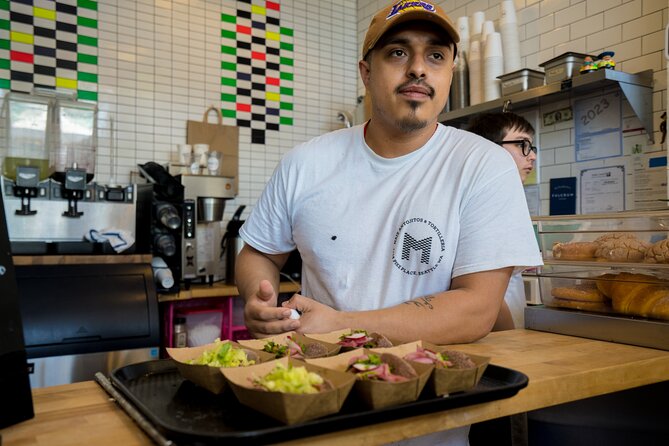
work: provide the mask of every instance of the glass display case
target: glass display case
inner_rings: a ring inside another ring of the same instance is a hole
[[[604,214],[534,217],[538,238],[545,265],[537,271],[542,305],[526,308],[526,328],[669,350],[669,210]]]

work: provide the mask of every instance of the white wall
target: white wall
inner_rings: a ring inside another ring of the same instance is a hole
[[[130,182],[137,165],[149,161],[165,163],[175,156],[177,144],[186,142],[186,120],[199,119],[210,104],[221,106],[221,13],[236,14],[236,0],[99,0],[97,7],[98,30],[89,30],[98,40],[98,65],[89,69],[96,70],[99,77],[97,86],[100,123],[99,142],[95,180],[104,184],[109,180],[111,167],[110,153],[112,141],[110,127],[113,119],[118,150],[117,180],[122,183]],[[352,110],[357,103],[357,52],[356,27],[357,5],[356,0],[335,0],[318,3],[306,0],[273,0],[280,5],[280,26],[293,29],[294,79],[291,86],[294,90],[292,115],[293,125],[281,126],[280,131],[266,131],[266,144],[251,144],[251,128],[240,127],[239,153],[240,190],[237,199],[226,205],[226,221],[239,204],[253,205],[282,155],[292,147],[313,137],[343,126],[336,118],[338,111]],[[9,31],[0,30],[0,38],[9,39]],[[224,124],[236,125],[235,119],[224,119]],[[254,5],[264,6],[265,1],[253,0]],[[0,11],[5,19],[9,20],[9,11]]]
[[[539,64],[569,51],[593,54],[606,50],[615,51],[616,69],[631,73],[652,69],[654,73],[653,98],[653,115],[655,139],[659,143],[660,116],[667,107],[667,64],[663,56],[664,42],[664,31],[669,15],[669,6],[666,0],[515,0],[519,29],[521,56],[521,67],[542,70]],[[581,169],[621,164],[629,165],[629,156],[586,162],[576,162],[574,154],[575,135],[573,121],[537,128],[540,135],[540,181],[541,213],[547,216],[549,209],[549,180],[553,177],[579,176]],[[500,0],[457,0],[437,2],[455,22],[459,16],[470,16],[477,11],[484,11],[487,20],[493,20],[498,25]],[[358,0],[358,44],[362,42],[373,13],[388,3],[384,0]],[[573,104],[566,101],[545,106],[539,110],[539,116],[549,111]],[[644,147],[644,151],[667,150],[657,144]],[[632,114],[628,106],[623,106],[623,119]],[[631,205],[630,188],[628,184],[627,200]],[[359,82],[358,91],[362,94],[365,90]],[[631,167],[626,171],[630,174]]]

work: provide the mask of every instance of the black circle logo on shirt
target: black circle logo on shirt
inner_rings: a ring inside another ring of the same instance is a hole
[[[441,232],[437,226],[429,220],[418,217],[406,220],[400,226],[394,238],[393,257],[393,263],[399,270],[408,275],[422,275],[427,274],[435,270],[443,260],[445,249],[445,242]]]

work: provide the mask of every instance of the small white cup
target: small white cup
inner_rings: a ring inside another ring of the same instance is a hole
[[[160,268],[155,271],[154,277],[156,282],[163,288],[168,289],[174,286],[175,281],[172,273],[169,268]]]
[[[190,161],[190,156],[192,152],[192,146],[189,144],[179,144],[177,145],[181,162],[183,165],[187,165]]]
[[[193,148],[193,152],[198,156],[198,161],[201,166],[206,166],[207,164],[207,154],[209,151],[209,145],[207,144],[194,144]]]

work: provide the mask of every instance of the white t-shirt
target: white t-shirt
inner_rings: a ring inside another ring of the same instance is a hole
[[[378,309],[399,304],[413,298],[450,289],[451,277],[510,266],[540,266],[541,260],[516,166],[509,154],[490,142],[476,135],[439,124],[434,134],[423,147],[405,156],[389,159],[378,156],[365,143],[363,125],[329,133],[298,146],[283,158],[254,209],[240,231],[242,239],[256,249],[267,254],[287,253],[297,247],[302,257],[302,293],[337,309],[349,311]],[[404,445],[467,445],[469,426],[400,442]]]
[[[482,137],[439,124],[434,134],[423,147],[405,156],[389,159],[378,156],[365,143],[362,125],[329,133],[297,146],[282,159],[257,204],[239,232],[244,241],[265,254],[280,254],[298,248],[303,262],[302,293],[339,310],[356,311],[389,307],[417,297],[448,290],[452,277],[510,266],[540,266],[541,260],[516,166],[509,154]]]
[[[515,328],[524,328],[524,310],[526,306],[526,300],[524,284],[521,271],[516,271],[511,277],[504,298],[511,313]]]

